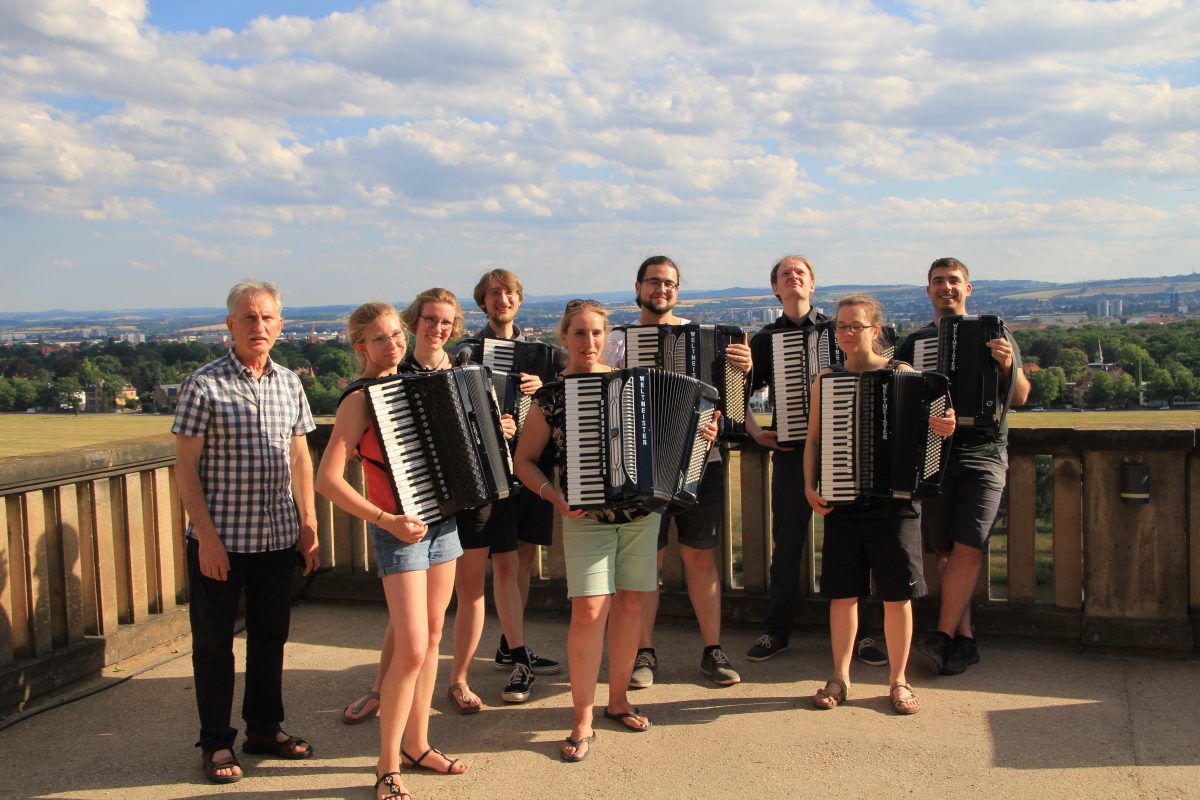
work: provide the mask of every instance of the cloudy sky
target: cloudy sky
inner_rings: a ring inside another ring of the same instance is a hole
[[[980,278],[1070,279],[1190,273],[1200,264],[1200,4],[1192,0],[990,2],[928,1],[662,0],[655,2],[370,0],[0,0],[0,309],[98,309],[220,304],[227,287],[244,275],[276,279],[293,306],[406,298],[432,284],[465,292],[480,272],[498,265],[517,270],[531,295],[622,288],[644,256],[673,255],[692,289],[763,284],[774,256],[797,251],[813,259],[819,283],[918,283],[932,258],[955,254]]]

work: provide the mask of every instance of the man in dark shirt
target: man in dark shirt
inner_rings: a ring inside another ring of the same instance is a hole
[[[759,445],[773,450],[771,495],[773,548],[770,569],[769,599],[764,632],[752,645],[746,655],[748,661],[768,660],[788,646],[800,584],[802,562],[812,511],[804,495],[803,446],[787,447],[778,444],[776,431],[759,427],[752,413],[747,412],[747,431]],[[810,302],[815,285],[814,269],[808,259],[798,255],[788,255],[779,260],[770,271],[771,290],[783,305],[783,312],[778,320],[765,326],[750,341],[753,366],[752,391],[771,384],[772,376],[771,339],[773,330],[810,329],[829,319],[811,307]]]
[[[459,533],[465,552],[459,568],[463,579],[481,582],[487,554],[490,550],[494,601],[503,632],[495,658],[495,668],[511,672],[501,696],[507,702],[523,702],[529,698],[535,674],[557,674],[561,669],[558,662],[535,655],[526,647],[523,636],[523,615],[528,595],[531,572],[538,546],[551,544],[554,515],[552,505],[521,488],[515,496],[498,502],[474,515],[478,522],[474,524],[460,515]],[[523,287],[517,275],[506,269],[494,269],[484,274],[475,287],[474,299],[489,321],[472,337],[477,340],[489,338],[518,341],[537,341],[525,335],[514,322],[523,298]],[[475,342],[463,342],[454,349],[454,357],[482,364],[482,346]],[[543,384],[539,376],[522,373],[520,390],[524,394],[531,395]],[[456,655],[458,639],[473,634],[460,628],[456,617]],[[469,573],[472,561],[477,569],[475,579]]]
[[[917,644],[917,650],[927,657],[939,674],[959,674],[980,660],[971,624],[970,603],[983,563],[991,528],[997,514],[1005,486],[1007,465],[1007,420],[1002,413],[1000,424],[994,428],[959,428],[953,438],[941,494],[923,501],[921,524],[926,550],[937,553],[942,587],[938,629]],[[967,314],[966,303],[972,291],[967,266],[953,257],[934,260],[928,272],[927,290],[936,316],[929,326],[908,336],[896,356],[912,364],[916,341],[934,332],[942,317]],[[1024,404],[1031,386],[1022,369],[1019,349],[1008,333],[987,343],[992,357],[1000,366],[1001,394],[1008,397],[1008,406]]]

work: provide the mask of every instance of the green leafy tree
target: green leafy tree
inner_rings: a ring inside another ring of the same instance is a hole
[[[1151,398],[1165,402],[1169,402],[1176,392],[1173,375],[1166,368],[1160,368],[1153,371],[1146,387],[1147,395]]]
[[[1136,376],[1139,362],[1144,375],[1158,365],[1143,346],[1130,342],[1126,342],[1119,345],[1114,351],[1113,362],[1119,365],[1125,372]]]
[[[1087,374],[1088,356],[1083,350],[1076,348],[1065,348],[1060,350],[1053,365],[1062,368],[1069,381],[1081,381]]]
[[[1061,367],[1051,367],[1034,373],[1030,377],[1031,387],[1028,404],[1042,406],[1054,404],[1060,399],[1066,388],[1067,382],[1066,375]]]
[[[1099,371],[1092,374],[1090,384],[1085,393],[1085,401],[1097,406],[1106,406],[1112,403],[1115,396],[1114,381],[1110,373]]]
[[[1172,370],[1172,375],[1175,385],[1175,398],[1187,401],[1195,400],[1200,394],[1200,382],[1188,367],[1181,365]]]
[[[1128,374],[1122,374],[1115,380],[1114,389],[1114,403],[1119,406],[1126,407],[1133,405],[1137,405],[1140,401],[1140,393],[1136,383],[1132,376]]]
[[[357,371],[357,363],[349,351],[342,349],[330,349],[315,362],[315,370],[318,376],[333,375],[348,378],[353,377]]]

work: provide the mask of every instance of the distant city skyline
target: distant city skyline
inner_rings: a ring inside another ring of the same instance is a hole
[[[1053,0],[1037,4],[951,0],[679,2],[592,5],[520,0],[496,4],[451,0],[213,0],[203,3],[132,0],[50,0],[0,4],[0,311],[219,306],[229,286],[246,275],[277,281],[289,306],[354,303],[443,285],[466,297],[480,272],[500,265],[519,272],[530,295],[583,294],[620,287],[644,257],[663,252],[680,262],[686,290],[764,285],[771,262],[785,252],[805,253],[815,264],[818,284],[920,284],[931,259],[951,254],[967,262],[975,279],[1077,280],[1193,273],[1200,262],[1200,6],[1196,0],[1112,3]]]

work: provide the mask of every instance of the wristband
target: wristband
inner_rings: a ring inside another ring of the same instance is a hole
[[[385,512],[385,511],[381,509],[375,521],[376,522],[380,521]]]
[[[544,481],[539,487],[538,492],[539,498],[545,500],[545,499],[542,493],[545,487],[549,485],[550,481]]]

